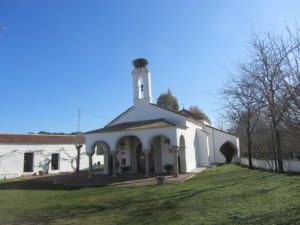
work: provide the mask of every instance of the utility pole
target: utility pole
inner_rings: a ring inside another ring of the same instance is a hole
[[[76,173],[79,173],[80,169],[80,157],[82,145],[79,140],[81,136],[80,129],[80,120],[81,112],[79,108],[78,111],[78,127],[77,131],[79,132],[77,132],[78,138],[78,143],[76,145],[77,154],[76,163]]]
[[[79,135],[80,131],[80,122],[81,112],[79,107],[78,112],[78,128],[77,126],[78,129],[77,130]]]

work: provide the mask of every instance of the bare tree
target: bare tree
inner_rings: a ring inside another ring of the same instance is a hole
[[[272,32],[268,32],[260,36],[256,35],[250,42],[250,48],[249,61],[239,65],[239,69],[244,73],[247,80],[251,85],[251,87],[255,92],[254,101],[261,106],[261,107],[269,117],[274,131],[274,138],[276,154],[277,154],[279,172],[283,172],[283,162],[280,138],[280,126],[282,126],[284,121],[284,115],[292,111],[291,97],[294,96],[294,91],[291,87],[291,92],[287,91],[287,85],[292,84],[288,80],[290,72],[290,60],[298,46],[284,39],[282,35],[278,35]]]
[[[287,55],[284,66],[285,66],[285,76],[283,80],[284,86],[284,91],[288,93],[290,103],[290,107],[283,116],[284,116],[284,120],[287,125],[294,131],[300,133],[300,28],[296,27],[296,31],[294,33],[288,28],[287,28],[289,36],[288,43],[291,48],[284,48],[286,56]]]
[[[243,126],[246,133],[247,139],[247,148],[249,164],[249,168],[251,169],[253,168],[252,161],[252,135],[260,114],[260,105],[254,100],[255,92],[253,88],[252,89],[252,84],[248,82],[242,71],[238,71],[242,73],[240,73],[238,77],[232,77],[227,83],[220,91],[221,96],[225,99],[222,111],[226,113],[225,114],[230,120]]]

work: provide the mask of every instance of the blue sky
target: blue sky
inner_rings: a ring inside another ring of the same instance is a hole
[[[124,0],[115,1],[35,0],[20,1],[16,0],[0,0],[0,23],[7,28],[0,30],[0,132],[19,133],[36,132],[43,130],[54,132],[71,132],[77,130],[77,112],[79,107],[82,111],[81,130],[86,131],[101,127],[132,105],[132,87],[131,72],[133,68],[131,62],[135,58],[143,57],[149,60],[148,68],[152,71],[152,89],[155,102],[160,93],[165,92],[170,88],[179,101],[180,106],[198,105],[211,119],[215,127],[220,125],[218,110],[219,101],[215,94],[227,77],[229,71],[234,71],[234,63],[242,59],[247,49],[247,44],[253,31],[262,32],[272,29],[281,30],[287,25],[293,27],[299,19],[300,0],[261,0],[211,1],[189,0],[185,1],[175,0]]]

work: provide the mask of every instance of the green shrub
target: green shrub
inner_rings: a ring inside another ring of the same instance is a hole
[[[235,145],[232,142],[228,141],[226,142],[221,146],[220,151],[225,157],[226,159],[226,163],[231,163],[232,159],[236,154],[237,153],[237,149]]]
[[[173,165],[169,164],[166,164],[164,167],[165,170],[169,173],[171,173],[173,170]]]
[[[130,166],[122,166],[121,169],[122,172],[128,172],[130,170]]]

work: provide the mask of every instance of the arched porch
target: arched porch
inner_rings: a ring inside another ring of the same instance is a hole
[[[132,174],[136,174],[141,171],[139,171],[142,163],[139,162],[140,152],[143,151],[143,146],[142,142],[139,137],[138,137],[134,135],[126,135],[119,137],[117,141],[116,142],[115,153],[114,151],[116,158],[116,172],[122,173],[126,173],[127,172]]]
[[[92,145],[91,150],[88,154],[89,158],[89,177],[92,177],[93,175],[94,170],[102,169],[103,170],[103,174],[105,174],[109,173],[110,154],[110,150],[109,146],[106,142],[102,141],[97,141]]]
[[[179,172],[183,174],[186,170],[185,153],[185,144],[184,137],[179,137],[176,131],[177,128],[165,128],[163,129],[148,129],[140,131],[121,132],[109,133],[101,133],[96,139],[95,137],[90,151],[91,157],[90,156],[91,164],[91,175],[94,167],[100,165],[104,165],[104,174],[112,174],[112,176],[117,176],[117,174],[143,174],[147,177],[150,173],[161,174],[167,172],[164,168],[165,164],[170,164],[173,169],[174,176],[178,176]],[[100,157],[98,155],[103,155],[103,162],[94,157]],[[95,141],[98,139],[106,141]]]

